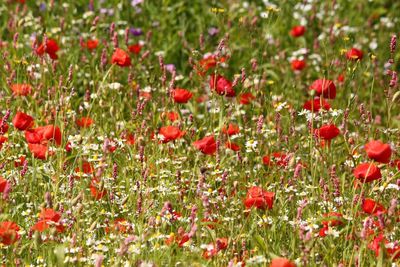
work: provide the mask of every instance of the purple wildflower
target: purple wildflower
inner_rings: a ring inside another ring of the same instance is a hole
[[[143,34],[143,33],[142,29],[138,28],[130,28],[130,33],[135,36],[139,36]]]
[[[211,36],[215,36],[219,33],[219,29],[214,27],[210,27],[208,30],[208,34]]]

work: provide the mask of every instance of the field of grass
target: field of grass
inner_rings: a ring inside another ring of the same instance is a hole
[[[400,266],[400,88],[397,74],[400,70],[400,28],[400,1],[382,0],[262,0],[257,1],[143,0],[1,0],[0,6],[0,266],[260,266],[283,267],[306,266]]]

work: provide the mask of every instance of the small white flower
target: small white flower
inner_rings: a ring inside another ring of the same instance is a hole
[[[398,185],[394,184],[388,184],[387,189],[394,189],[398,191],[400,190],[400,187]]]
[[[255,256],[251,258],[250,258],[246,261],[246,265],[257,265],[263,263],[267,262],[266,261],[266,258],[264,256],[260,255],[256,256]]]
[[[268,18],[268,13],[266,12],[261,12],[260,15],[261,18]]]
[[[164,57],[165,56],[165,52],[163,51],[158,51],[154,53],[156,54],[154,55],[159,56],[163,56]]]
[[[369,45],[369,47],[371,50],[375,50],[378,46],[378,44],[375,39],[371,41]]]
[[[330,235],[334,237],[339,237],[340,234],[341,233],[333,228],[329,227],[327,231],[326,232],[327,235]]]
[[[82,19],[86,19],[90,17],[94,16],[95,13],[92,11],[88,11],[84,13],[82,17],[84,18]]]
[[[282,102],[284,103],[281,103],[277,106],[275,110],[278,112],[282,110],[284,108],[286,108],[287,104],[287,102]]]
[[[184,78],[184,76],[182,75],[178,75],[175,77],[175,81],[183,80]]]
[[[306,115],[310,113],[310,111],[306,109],[302,109],[299,113],[298,111],[298,115],[301,116]]]
[[[330,116],[336,117],[342,114],[344,112],[341,110],[333,109],[334,110],[331,110],[330,114],[332,115]]]
[[[113,90],[117,90],[121,88],[121,84],[117,82],[113,83],[110,83],[108,86],[109,88]]]
[[[258,143],[257,141],[252,140],[248,140],[245,145],[247,147],[245,148],[255,149],[257,147]]]
[[[313,121],[311,120],[318,121],[322,118],[320,116],[316,115],[314,117],[314,114],[310,112],[306,114],[306,118],[308,122]]]

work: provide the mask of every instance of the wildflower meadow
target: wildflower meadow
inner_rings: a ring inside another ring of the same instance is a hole
[[[125,266],[150,267],[169,266],[282,267],[331,266],[342,267],[363,266],[400,267],[400,88],[398,78],[400,71],[400,2],[392,0],[203,0],[0,0],[0,266]]]

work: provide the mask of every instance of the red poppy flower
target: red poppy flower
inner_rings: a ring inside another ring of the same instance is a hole
[[[388,256],[394,260],[397,260],[400,256],[400,247],[398,244],[396,245],[391,244],[391,245],[387,247],[387,244],[389,244],[389,242],[384,236],[381,232],[380,234],[373,239],[373,241],[368,244],[368,248],[374,251],[377,258],[380,254],[381,249],[388,254]]]
[[[269,166],[272,164],[271,161],[270,157],[268,156],[263,156],[262,160],[264,165]]]
[[[119,48],[117,48],[113,54],[112,57],[112,64],[116,64],[119,66],[123,67],[127,67],[131,65],[131,60],[128,53],[123,50]]]
[[[60,130],[58,126],[49,125],[41,127],[43,128],[43,138],[50,141],[50,140],[54,140],[58,146],[61,145],[62,137],[61,131]]]
[[[372,199],[368,198],[367,198],[363,200],[362,207],[363,211],[369,214],[372,214],[377,215],[375,214],[386,212],[386,210],[383,205],[377,202]]]
[[[379,252],[381,248],[381,243],[383,246],[386,240],[382,233],[378,235],[378,236],[374,238],[374,240],[370,243],[368,244],[368,248],[374,251],[376,256],[378,257],[379,256]]]
[[[16,242],[16,241],[20,239],[20,235],[18,233],[19,229],[20,230],[19,226],[15,223],[10,221],[2,221],[4,222],[0,222],[0,243],[7,246],[12,244]]]
[[[42,126],[32,129],[26,130],[25,133],[25,137],[28,143],[36,144],[45,143],[48,141],[54,140],[57,146],[61,145],[62,139],[62,135],[60,130],[58,126],[50,125],[45,125],[47,126]]]
[[[343,220],[343,216],[341,213],[335,212],[331,212],[323,214],[324,220],[323,218],[322,223],[323,227],[320,229],[319,234],[320,237],[325,237],[329,228],[329,227],[333,227],[342,225],[344,224]]]
[[[246,198],[244,201],[245,207],[248,209],[252,207],[256,207],[258,209],[272,209],[275,196],[275,193],[266,191],[262,189],[263,188],[256,186],[254,186],[249,189],[247,193]]]
[[[226,238],[217,238],[216,241],[216,248],[219,250],[223,250],[227,248],[228,246],[228,239]]]
[[[7,122],[5,120],[2,125],[1,122],[2,124],[2,119],[4,118],[0,117],[0,127],[1,125],[0,130],[0,134],[3,134],[8,132],[9,126]]]
[[[203,70],[206,71],[211,68],[215,67],[217,63],[216,57],[214,55],[210,55],[210,56],[204,58],[199,61],[199,63]]]
[[[185,243],[189,241],[190,239],[189,234],[184,231],[183,228],[179,227],[177,235],[173,234],[168,238],[165,241],[166,245],[170,245],[174,243],[178,244],[179,247],[183,247]]]
[[[152,96],[150,92],[148,92],[140,91],[140,95],[139,93],[140,98],[143,98],[149,100],[153,97]]]
[[[335,212],[331,212],[323,214],[324,220],[322,220],[322,224],[326,227],[330,226],[331,227],[342,225],[344,224],[343,221],[343,216],[341,213]]]
[[[379,233],[373,240],[373,241],[368,244],[368,248],[374,251],[377,258],[380,254],[380,250],[383,249],[383,252],[388,254],[387,255],[394,261],[395,261],[400,258],[400,246],[398,242],[394,242],[390,243],[383,234],[384,233]]]
[[[331,107],[329,103],[323,98],[322,98],[317,97],[312,100],[309,100],[304,103],[303,108],[310,111],[315,112],[317,112],[322,108],[326,110],[329,110]]]
[[[208,55],[203,58],[204,59],[199,60],[200,69],[195,68],[200,76],[203,76],[208,69],[213,68],[218,64],[216,63],[222,63],[226,61],[226,59],[225,57],[221,57],[219,60],[215,55]]]
[[[100,191],[100,182],[97,178],[93,178],[91,181],[89,188],[90,188],[91,193],[92,197],[93,197],[97,200],[99,200],[103,198],[107,193],[108,192],[104,189],[101,189]]]
[[[55,223],[50,220],[41,220],[31,227],[31,230],[34,231],[43,232],[52,227],[55,227],[56,231],[59,233],[63,232],[65,229],[63,225],[59,223]]]
[[[82,128],[87,128],[91,126],[94,122],[94,120],[89,117],[81,117],[81,118],[76,120],[77,127],[78,126]]]
[[[248,92],[249,93],[244,93],[240,95],[240,104],[244,105],[248,105],[249,104],[256,98],[252,93]]]
[[[183,246],[186,242],[190,240],[189,235],[186,233],[181,236],[181,237],[178,241],[178,243],[177,241],[179,247],[183,247]]]
[[[296,264],[285,258],[273,258],[269,267],[296,267]]]
[[[48,151],[48,147],[45,145],[40,144],[28,143],[28,147],[30,151],[33,155],[36,158],[44,160],[48,157],[46,156],[50,156],[54,154],[54,152],[50,152]]]
[[[315,132],[316,136],[322,139],[327,140],[331,140],[336,137],[340,134],[340,130],[333,124],[327,124],[320,127],[320,128],[315,130]]]
[[[292,60],[291,65],[292,69],[296,71],[300,71],[304,69],[306,67],[306,63],[305,60],[298,60],[294,59],[296,60]]]
[[[362,182],[366,182],[365,183],[380,179],[382,176],[379,168],[373,163],[362,163],[357,166],[353,171],[354,176]]]
[[[10,185],[10,184],[7,180],[0,176],[0,193],[4,193],[6,190]]]
[[[50,221],[44,220],[40,220],[31,227],[31,230],[34,231],[42,232],[46,230],[50,227]]]
[[[65,146],[65,149],[67,153],[70,153],[72,150],[72,146],[71,142],[68,141]]]
[[[164,143],[167,143],[175,140],[182,137],[185,133],[185,132],[180,130],[178,127],[172,126],[167,126],[165,127],[161,127],[159,133],[159,134],[163,136],[165,138],[161,141]]]
[[[11,87],[12,90],[14,95],[19,96],[26,96],[30,94],[32,90],[31,86],[28,84],[13,84]]]
[[[336,87],[333,82],[333,81],[325,79],[319,79],[315,81],[314,81],[309,88],[310,90],[314,90],[317,96],[321,96],[321,94],[324,98],[333,99],[336,97]]]
[[[118,218],[113,221],[113,225],[109,227],[106,227],[105,230],[108,233],[112,232],[110,231],[122,233],[127,233],[129,230],[129,226],[127,220],[126,220],[123,218]]]
[[[61,213],[59,212],[57,212],[50,208],[43,208],[39,216],[40,219],[43,220],[50,220],[54,222],[58,222],[61,218]]]
[[[8,139],[7,137],[3,136],[0,135],[0,151],[2,149],[3,145]]]
[[[26,160],[26,157],[24,156],[20,156],[19,159],[14,161],[14,166],[17,167],[23,166]]]
[[[28,143],[37,144],[41,143],[43,139],[44,139],[41,130],[40,132],[40,128],[36,128],[34,129],[30,129],[25,131],[25,138]]]
[[[216,224],[220,224],[219,223],[218,219],[204,218],[200,221],[203,222],[208,228],[213,229],[214,229]]]
[[[226,238],[217,238],[215,244],[212,243],[208,245],[208,248],[203,252],[203,256],[205,259],[209,259],[218,254],[219,251],[224,250],[227,248],[228,244],[228,239]]]
[[[110,141],[108,146],[107,147],[108,152],[113,153],[118,147],[118,143],[115,141],[111,139],[108,141]]]
[[[295,26],[291,29],[290,34],[294,37],[298,37],[302,36],[306,32],[306,28],[303,26],[297,25],[299,26]]]
[[[139,54],[142,48],[143,47],[139,44],[132,44],[134,45],[130,45],[128,48],[128,49],[131,53],[138,54]]]
[[[288,155],[282,152],[273,152],[270,158],[270,156],[264,156],[262,160],[263,160],[263,164],[269,166],[273,163],[278,166],[283,167],[287,166],[288,164],[289,159]]]
[[[324,237],[327,236],[327,232],[329,229],[329,227],[327,226],[323,226],[319,231],[319,235],[320,237]]]
[[[58,57],[56,53],[59,49],[57,42],[53,39],[48,39],[46,43],[46,48],[43,42],[39,47],[38,47],[36,51],[38,55],[42,56],[45,52],[46,53],[50,56],[50,58],[54,60],[58,58]]]
[[[288,166],[289,157],[288,155],[281,152],[274,152],[272,155],[273,161],[274,161],[276,165],[284,167],[283,166]]]
[[[226,141],[225,146],[225,147],[234,151],[238,151],[240,150],[240,146],[238,144],[228,141]]]
[[[161,215],[163,217],[169,219],[170,222],[172,222],[176,221],[181,218],[182,218],[182,214],[180,212],[174,211],[168,211],[162,210]],[[167,214],[172,215],[167,217],[166,216]]]
[[[193,94],[189,91],[185,89],[177,88],[173,90],[173,96],[175,103],[186,103],[191,99]]]
[[[85,42],[87,43],[83,43],[82,46],[87,48],[87,49],[91,51],[97,48],[99,41],[96,39],[90,39]]]
[[[34,125],[34,118],[29,115],[22,112],[17,112],[12,121],[14,126],[15,127],[19,130],[24,131],[22,130],[26,130],[30,128]]]
[[[82,172],[86,174],[89,174],[94,173],[94,169],[93,165],[90,162],[84,161],[82,163]]]
[[[173,112],[168,112],[168,119],[172,122],[173,122],[179,119],[179,114],[176,112],[171,111]]]
[[[398,170],[400,170],[400,159],[398,159],[394,160],[391,164],[391,166],[397,167]]]
[[[351,48],[351,49],[347,51],[346,55],[347,59],[357,61],[357,60],[361,60],[363,57],[363,52],[360,50],[355,48]]]
[[[135,138],[134,134],[130,133],[128,135],[127,133],[126,140],[127,144],[132,145],[136,144],[135,143]]]
[[[343,74],[339,74],[337,78],[338,82],[343,83],[345,79],[345,75]]]
[[[194,142],[193,145],[204,154],[211,155],[215,153],[216,151],[216,142],[214,138],[214,136],[206,136],[204,138]]]
[[[39,216],[39,220],[30,230],[42,232],[52,227],[55,227],[56,231],[60,233],[64,231],[64,227],[60,222],[61,217],[61,213],[54,210],[50,208],[43,208]]]
[[[394,261],[400,258],[400,246],[397,241],[397,245],[395,245],[392,247],[390,247],[386,248],[387,253],[388,253],[393,260]]]
[[[383,163],[389,163],[390,161],[391,155],[392,153],[391,148],[389,144],[382,143],[381,141],[373,140],[371,141],[365,145],[365,150],[369,158],[378,162]]]
[[[118,232],[123,233],[127,233],[129,229],[128,221],[123,218],[118,218],[114,220],[113,225],[113,229]]]
[[[84,161],[83,160],[81,167],[76,167],[75,170],[76,173],[80,173],[81,172],[85,174],[90,174],[94,173],[95,170],[93,166],[90,162]],[[79,179],[80,178],[79,176],[75,176],[75,178]]]
[[[150,140],[156,140],[156,139],[154,131],[151,131],[149,134]]]
[[[161,115],[161,119],[165,119],[166,117],[169,121],[173,122],[179,119],[180,118],[178,113],[173,111],[169,111],[171,112],[163,112]]]
[[[240,132],[239,127],[235,124],[230,123],[227,129],[225,126],[223,126],[222,131],[223,133],[228,135],[230,136],[238,134]]]
[[[211,90],[215,91],[216,93],[220,95],[224,95],[228,97],[234,97],[236,94],[234,90],[233,91],[232,83],[224,77],[218,74],[216,78],[215,75],[211,75],[210,81],[209,85],[210,85]]]

